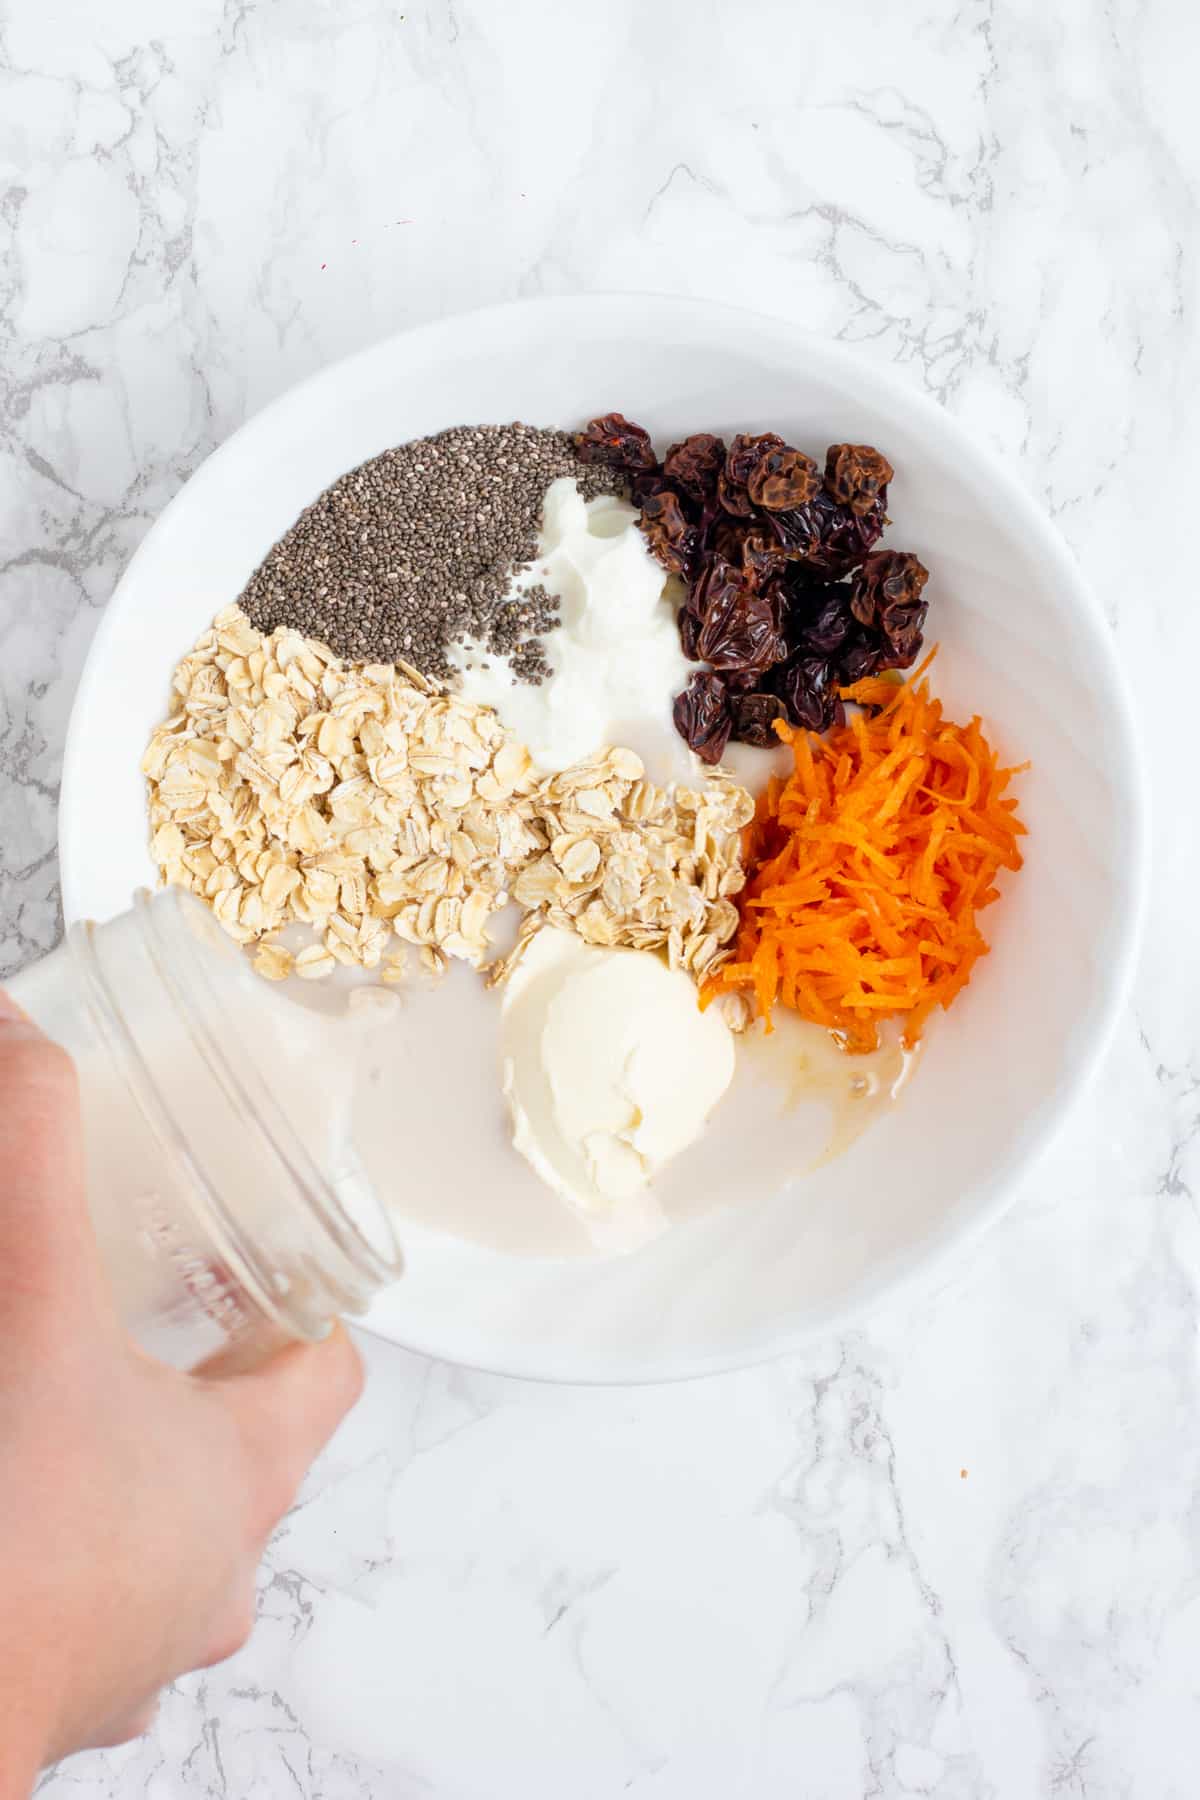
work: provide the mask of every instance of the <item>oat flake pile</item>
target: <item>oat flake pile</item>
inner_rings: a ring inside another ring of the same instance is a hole
[[[235,940],[260,946],[255,965],[270,978],[326,976],[339,963],[381,970],[384,981],[402,977],[405,957],[393,941],[421,946],[427,967],[439,971],[447,955],[479,966],[487,955],[487,919],[512,895],[534,919],[569,925],[594,945],[666,946],[672,962],[703,976],[732,936],[738,919],[730,898],[741,887],[738,834],[753,809],[748,794],[722,776],[671,794],[644,780],[641,759],[621,749],[539,783],[524,749],[501,728],[495,714],[434,689],[411,668],[389,665],[350,666],[288,629],[264,638],[235,607],[223,612],[175,672],[178,709],[152,739],[142,765],[150,786],[151,847],[166,879],[204,897]],[[293,922],[315,927],[320,935],[293,955],[277,935]]]

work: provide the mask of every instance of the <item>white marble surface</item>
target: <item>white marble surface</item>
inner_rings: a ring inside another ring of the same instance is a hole
[[[153,1736],[123,1751],[72,1760],[41,1789],[47,1796],[582,1800],[857,1800],[861,1796],[1192,1796],[1200,1737],[1200,1444],[1196,1350],[1200,1169],[1200,878],[1192,694],[1200,637],[1190,534],[1200,473],[1196,71],[1200,16],[1188,0],[840,0],[740,0],[502,0],[171,0],[9,0],[0,36],[0,971],[55,941],[55,782],[72,690],[101,608],[136,541],[184,476],[248,414],[307,371],[400,325],[501,297],[617,286],[705,294],[781,311],[899,367],[1005,453],[1054,513],[1102,597],[1135,686],[1155,781],[1157,884],[1137,992],[1100,1083],[1004,1224],[924,1302],[786,1363],[678,1389],[573,1393],[483,1378],[372,1346],[372,1385],[269,1552],[256,1637],[234,1662],[170,1693]]]

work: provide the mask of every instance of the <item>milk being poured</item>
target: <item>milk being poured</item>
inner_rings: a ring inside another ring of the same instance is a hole
[[[294,1338],[320,1338],[340,1311],[361,1311],[401,1267],[394,1235],[357,1158],[349,1133],[351,1102],[363,1049],[379,1019],[369,996],[343,997],[340,1014],[311,1012],[263,984],[202,905],[168,888],[107,924],[75,926],[60,949],[18,978],[10,991],[39,1026],[72,1053],[80,1075],[89,1203],[102,1259],[125,1324],[150,1352],[181,1367],[194,1367],[212,1357],[245,1365]]]

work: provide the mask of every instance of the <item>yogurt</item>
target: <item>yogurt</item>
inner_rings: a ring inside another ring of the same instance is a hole
[[[540,773],[556,773],[611,745],[632,748],[641,755],[651,777],[663,782],[692,773],[695,764],[672,724],[672,698],[686,686],[694,666],[682,655],[676,617],[683,593],[647,549],[635,508],[615,496],[584,502],[573,479],[565,476],[547,489],[538,560],[514,576],[513,595],[539,585],[558,598],[561,624],[540,638],[551,674],[537,686],[514,679],[509,661],[470,641],[450,653],[460,673],[459,691],[469,700],[495,708],[503,722],[528,749]]]

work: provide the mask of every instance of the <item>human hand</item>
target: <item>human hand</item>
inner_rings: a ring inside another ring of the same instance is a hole
[[[185,1671],[222,1661],[243,1645],[254,1619],[255,1570],[269,1535],[287,1508],[308,1465],[361,1392],[361,1360],[341,1327],[320,1345],[289,1348],[255,1371],[218,1378],[182,1374],[150,1360],[124,1333],[105,1283],[86,1209],[81,1119],[73,1065],[0,993],[0,1586],[5,1624],[0,1642],[0,1800],[23,1799],[40,1767],[78,1748],[117,1744],[147,1727],[159,1688]]]

